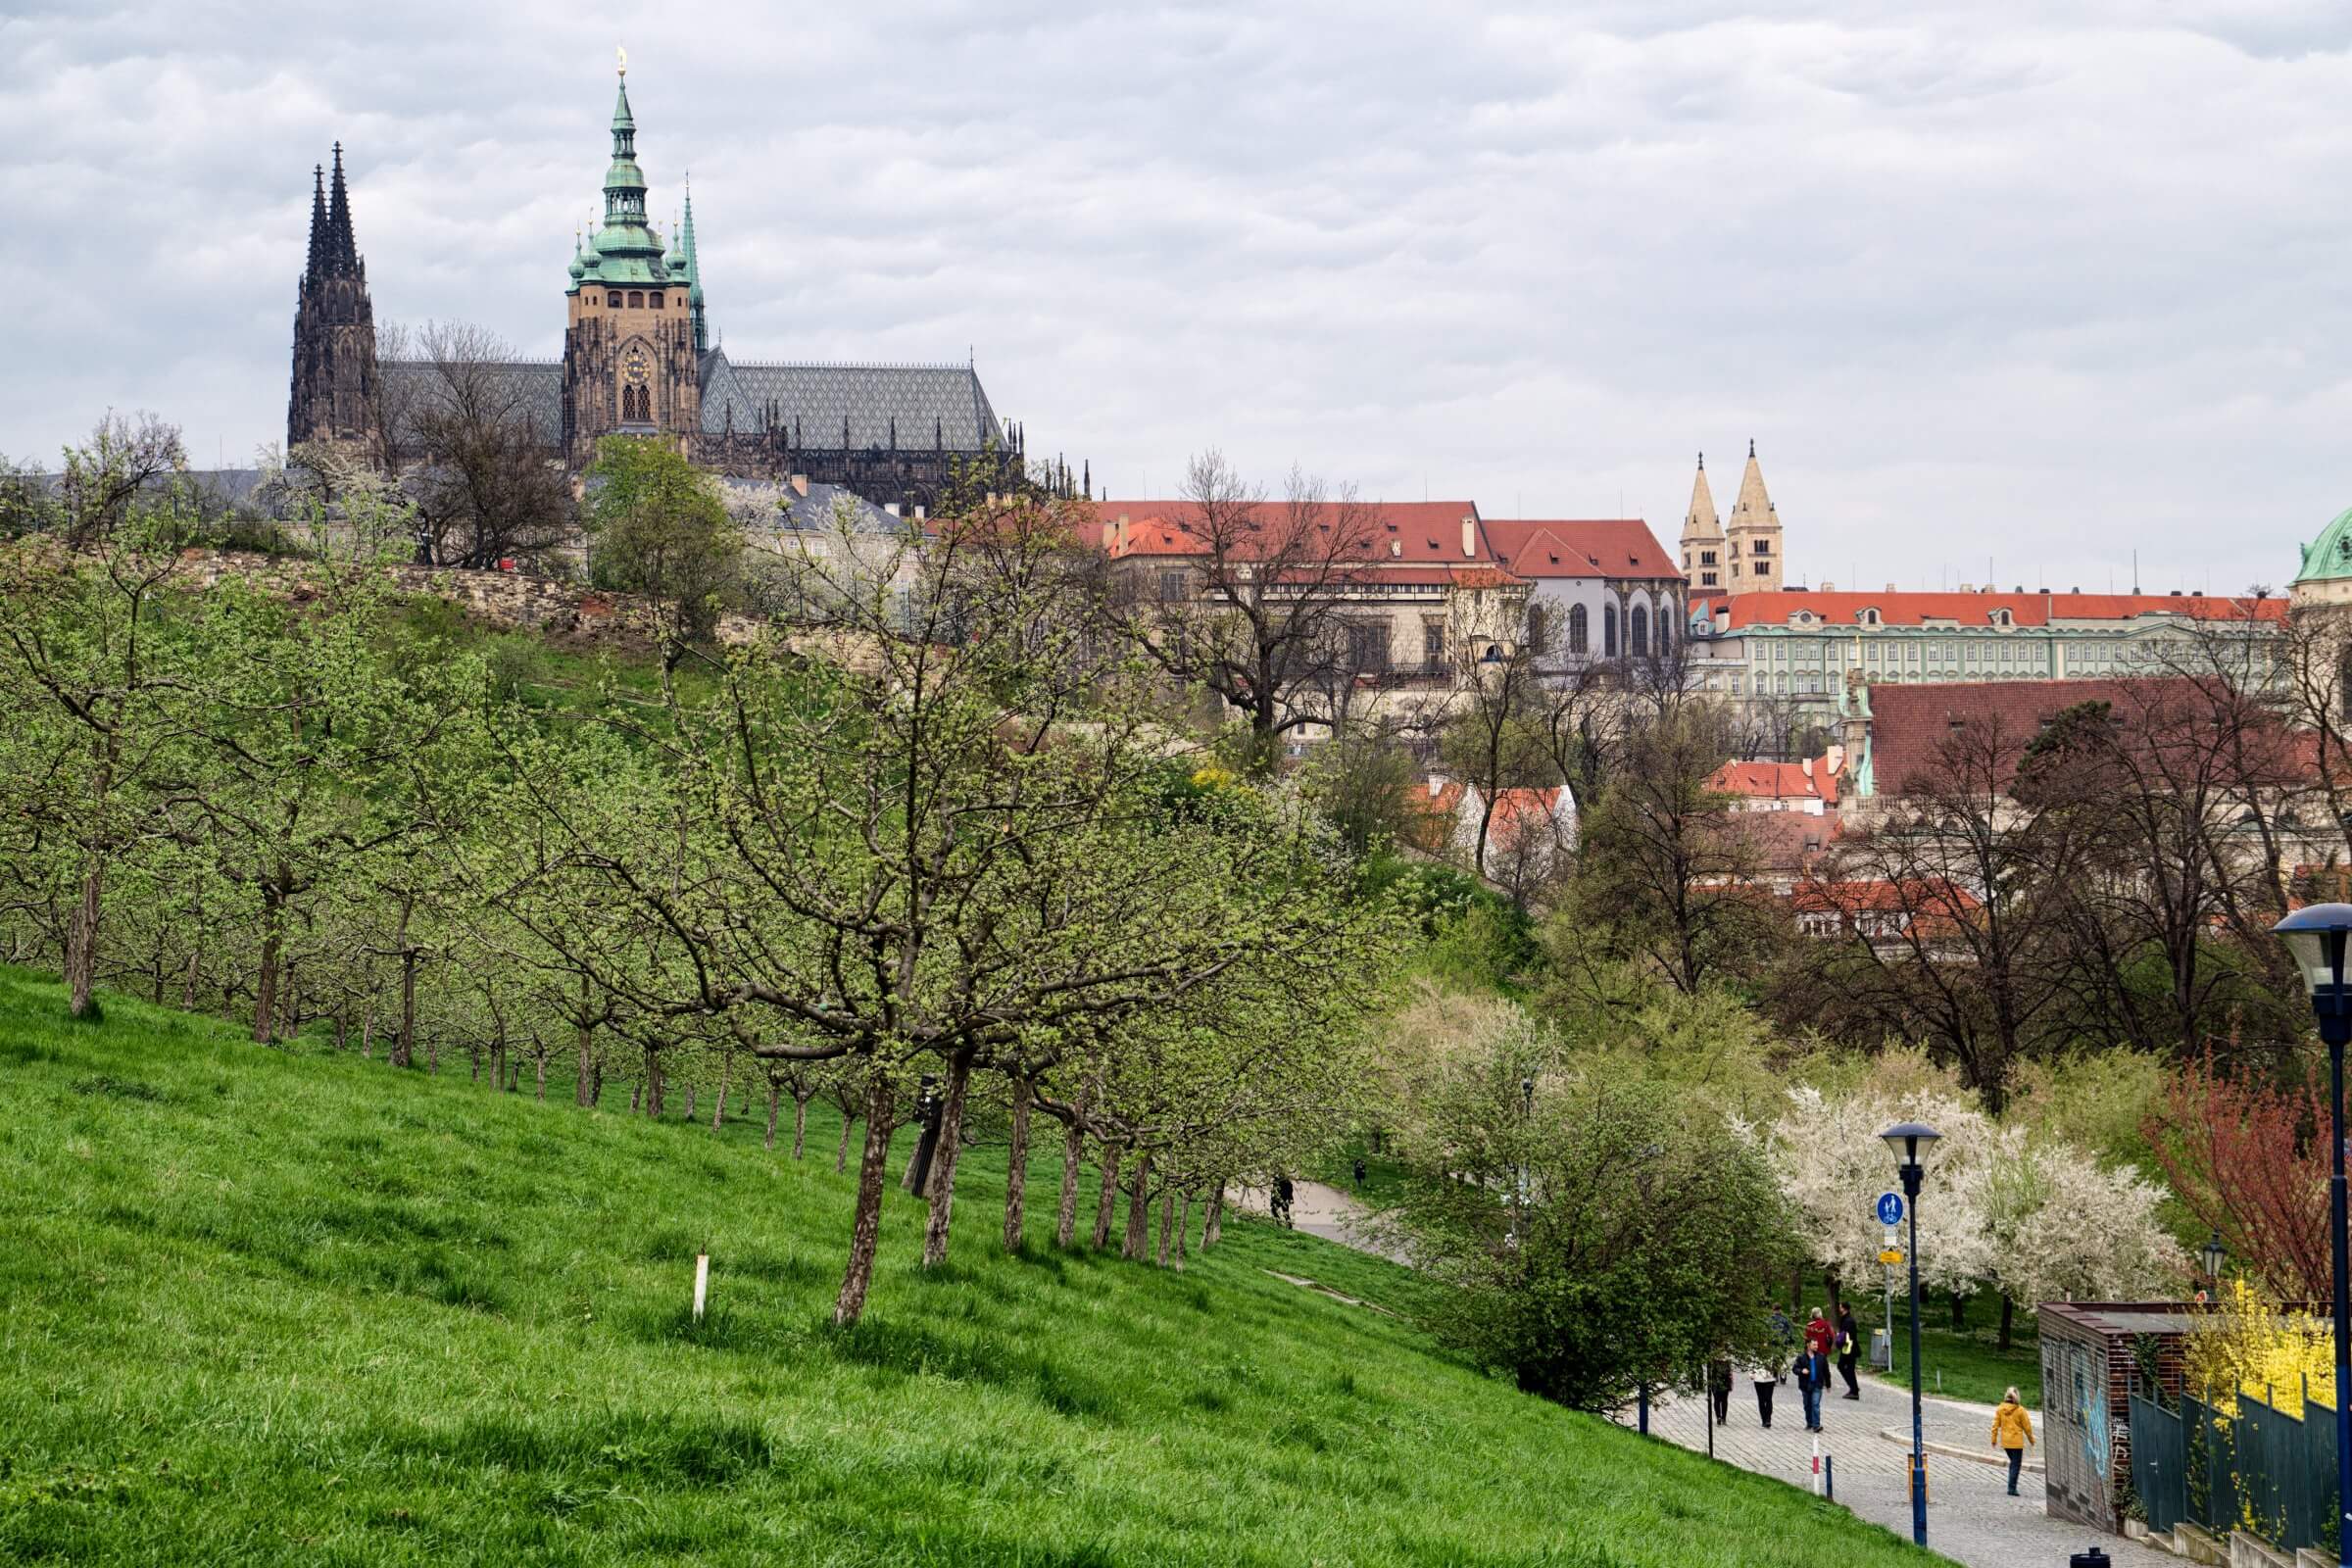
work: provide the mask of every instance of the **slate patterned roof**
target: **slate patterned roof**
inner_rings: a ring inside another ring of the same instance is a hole
[[[1005,446],[1004,427],[971,367],[735,363],[716,349],[703,359],[702,428],[708,435],[731,428],[745,434],[762,429],[771,403],[786,427],[797,422],[800,441],[811,449],[838,449],[846,418],[853,448],[889,447],[894,433],[900,450],[930,450],[936,437],[949,452],[977,453],[986,445]]]
[[[564,437],[562,362],[555,361],[527,361],[492,364],[479,367],[529,421],[539,438],[550,446],[560,445]],[[413,411],[445,394],[447,388],[432,363],[425,361],[387,361],[380,367],[386,417],[400,423]],[[397,428],[388,432],[395,446],[414,446],[414,430]]]

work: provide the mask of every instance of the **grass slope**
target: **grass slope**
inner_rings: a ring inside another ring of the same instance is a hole
[[[1853,1568],[1926,1559],[1836,1507],[1523,1396],[1446,1358],[1403,1322],[1277,1281],[1273,1267],[1374,1300],[1403,1300],[1411,1282],[1380,1261],[1245,1221],[1184,1276],[1088,1255],[1004,1256],[996,1245],[1003,1156],[968,1161],[952,1268],[928,1279],[912,1270],[920,1208],[894,1190],[868,1319],[846,1335],[825,1322],[847,1233],[851,1180],[831,1173],[832,1124],[813,1125],[807,1164],[760,1149],[758,1126],[652,1125],[323,1054],[257,1049],[220,1027],[109,996],[104,1024],[69,1024],[47,981],[0,968],[0,1561],[450,1564],[1387,1564]],[[693,1252],[708,1240],[714,1257],[712,1317],[698,1331],[686,1315]],[[1041,1166],[1031,1207],[1050,1224],[1053,1176]]]

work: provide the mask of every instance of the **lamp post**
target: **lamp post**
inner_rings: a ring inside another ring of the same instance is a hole
[[[2352,997],[2346,997],[2345,972],[2347,935],[2352,932],[2352,905],[2333,903],[2312,906],[2290,914],[2273,930],[2285,941],[2305,981],[2330,1063],[2330,1154],[2329,1205],[2332,1262],[2331,1280],[2338,1476],[2338,1564],[2352,1564],[2352,1304],[2347,1288],[2347,1214],[2343,1090],[2343,1065],[2346,1043],[2352,1040]]]
[[[1918,1209],[1924,1175],[1920,1154],[1941,1135],[1923,1123],[1907,1122],[1888,1128],[1881,1136],[1896,1158],[1909,1223],[1909,1326],[1913,1437],[1910,1483],[1914,1544],[1924,1546],[1927,1543],[1927,1499],[1924,1464],[1924,1425],[1922,1408],[1920,1321],[1921,1301],[1918,1256]]]
[[[2218,1298],[2220,1277],[2227,1260],[2226,1249],[2216,1229],[2201,1249],[2199,1256],[2209,1300]]]

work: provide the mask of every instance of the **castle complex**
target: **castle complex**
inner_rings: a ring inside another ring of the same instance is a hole
[[[668,440],[703,466],[734,477],[776,481],[792,477],[838,486],[909,515],[934,505],[958,467],[1010,482],[1026,466],[1023,433],[998,416],[969,365],[828,365],[733,361],[710,330],[689,194],[668,244],[651,225],[624,69],[612,115],[602,225],[575,246],[564,290],[565,328],[562,361],[517,361],[474,368],[557,462],[584,468],[602,437],[619,432]],[[393,463],[416,454],[411,412],[451,395],[449,368],[418,360],[380,360],[339,142],[331,178],[316,171],[310,248],[295,318],[287,446],[322,441],[365,448]]]

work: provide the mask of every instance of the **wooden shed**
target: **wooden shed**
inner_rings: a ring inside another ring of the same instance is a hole
[[[2209,1308],[2194,1302],[2050,1302],[2037,1309],[2043,1396],[2041,1444],[2045,1475],[2045,1504],[2048,1514],[2120,1534],[2132,1483],[2130,1398],[2134,1387],[2158,1384],[2175,1399],[2180,1394],[2184,1339],[2195,1320]]]

